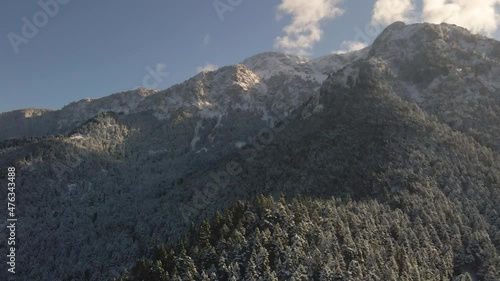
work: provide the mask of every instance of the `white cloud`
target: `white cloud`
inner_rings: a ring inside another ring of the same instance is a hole
[[[351,52],[355,51],[360,50],[368,46],[366,43],[357,41],[343,41],[341,45],[342,50],[335,51],[332,53],[338,54],[342,54]]]
[[[200,66],[196,67],[196,72],[198,73],[204,71],[213,71],[218,69],[219,67],[216,65],[208,63],[206,63],[205,66]]]
[[[410,22],[413,21],[412,16],[413,11],[415,10],[415,6],[412,0],[378,0],[374,6],[372,22],[380,24],[390,24],[396,21]]]
[[[203,44],[205,46],[207,46],[210,42],[210,34],[206,33],[204,37]]]
[[[284,15],[290,15],[292,19],[290,24],[283,29],[284,35],[276,38],[274,46],[287,52],[305,55],[311,50],[314,44],[321,40],[322,30],[320,26],[321,21],[334,18],[343,14],[344,11],[337,6],[343,1],[341,0],[283,0],[278,7],[278,20]]]
[[[500,0],[419,0],[421,10],[416,10],[415,0],[377,0],[374,6],[372,24],[381,24],[386,25],[396,21],[403,21],[407,23],[420,22],[440,23],[444,22],[465,27],[475,33],[481,33],[491,35],[497,31],[500,24]]]
[[[158,63],[156,66],[156,70],[157,72],[162,71],[167,68],[167,65],[163,63]]]
[[[500,14],[497,8],[500,3],[500,0],[423,0],[423,4],[422,20],[427,22],[438,23],[445,22],[459,25],[467,28],[476,33],[483,33],[491,35],[496,31],[500,22]]]

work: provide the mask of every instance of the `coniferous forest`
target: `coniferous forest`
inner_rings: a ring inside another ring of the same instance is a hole
[[[140,261],[118,280],[462,280],[498,280],[499,256],[484,224],[480,228],[479,215],[457,216],[460,211],[447,203],[447,199],[437,194],[432,202],[414,199],[404,210],[391,208],[372,200],[358,202],[341,198],[317,199],[305,197],[287,202],[283,197],[278,200],[262,196],[250,203],[238,202],[234,207],[216,215],[211,221],[203,221],[201,226],[187,235],[177,247],[169,248],[162,246],[155,249],[150,259]]]

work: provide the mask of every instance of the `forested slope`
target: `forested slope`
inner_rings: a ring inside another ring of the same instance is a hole
[[[358,72],[356,78],[342,86],[337,82],[342,72],[332,75],[324,84],[321,91],[322,112],[313,113],[309,118],[302,118],[306,105],[260,152],[239,154],[228,160],[242,163],[242,173],[230,178],[226,188],[221,190],[198,210],[203,215],[237,198],[251,200],[254,194],[272,194],[275,198],[284,197],[277,202],[270,197],[262,197],[254,203],[239,203],[217,216],[201,215],[192,219],[208,219],[195,234],[191,234],[172,252],[157,252],[152,259],[139,262],[123,279],[130,280],[238,280],[326,280],[499,280],[500,256],[500,208],[500,161],[495,150],[476,141],[474,137],[453,128],[398,95],[387,81],[392,75],[383,61],[372,59],[353,66]],[[223,163],[213,171],[225,169]]]

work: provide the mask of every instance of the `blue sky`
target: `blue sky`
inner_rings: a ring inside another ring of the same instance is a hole
[[[157,0],[90,0],[86,1],[66,0],[45,0],[37,1],[1,0],[0,8],[0,112],[29,107],[58,109],[70,102],[89,97],[96,98],[142,86],[148,86],[163,89],[188,79],[203,67],[220,66],[237,63],[250,56],[265,51],[283,51],[317,57],[339,50],[359,48],[370,42],[355,42],[373,40],[375,36],[359,37],[357,32],[370,24],[380,28],[395,20],[418,21],[423,19],[459,21],[462,15],[454,9],[448,9],[456,14],[435,12],[455,7],[443,6],[423,17],[420,5],[408,0],[403,0],[394,8],[393,0],[353,0],[349,1],[333,0],[182,0],[165,1]],[[482,22],[467,27],[498,37],[497,23]],[[474,0],[473,3],[484,2],[484,9],[493,6],[493,14],[498,15],[498,6],[489,0]],[[158,71],[160,79],[154,80],[149,71]],[[26,27],[26,20],[36,28],[36,33]],[[49,8],[45,10],[40,3],[46,3]]]

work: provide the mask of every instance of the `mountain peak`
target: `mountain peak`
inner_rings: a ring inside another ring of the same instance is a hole
[[[252,71],[260,75],[264,79],[268,79],[273,76],[280,73],[290,73],[295,74],[304,73],[310,73],[309,65],[307,65],[308,59],[298,56],[287,54],[275,52],[266,52],[251,57],[243,61],[242,64]]]
[[[448,56],[447,53],[464,52],[480,54],[493,60],[498,61],[500,57],[500,47],[498,41],[477,34],[473,34],[465,28],[450,24],[443,23],[439,24],[423,23],[410,24],[408,25],[402,22],[395,22],[387,27],[375,40],[370,48],[369,56],[374,56],[386,59],[397,57],[401,60],[411,59],[417,54],[430,51],[441,56]]]
[[[446,39],[451,36],[460,34],[463,36],[470,36],[471,34],[468,30],[462,27],[456,25],[444,23],[438,24],[426,23],[422,23],[406,24],[403,22],[399,21],[392,24],[385,28],[382,32],[377,38],[374,43],[378,41],[385,40],[412,40],[415,36],[420,37],[417,39]]]

